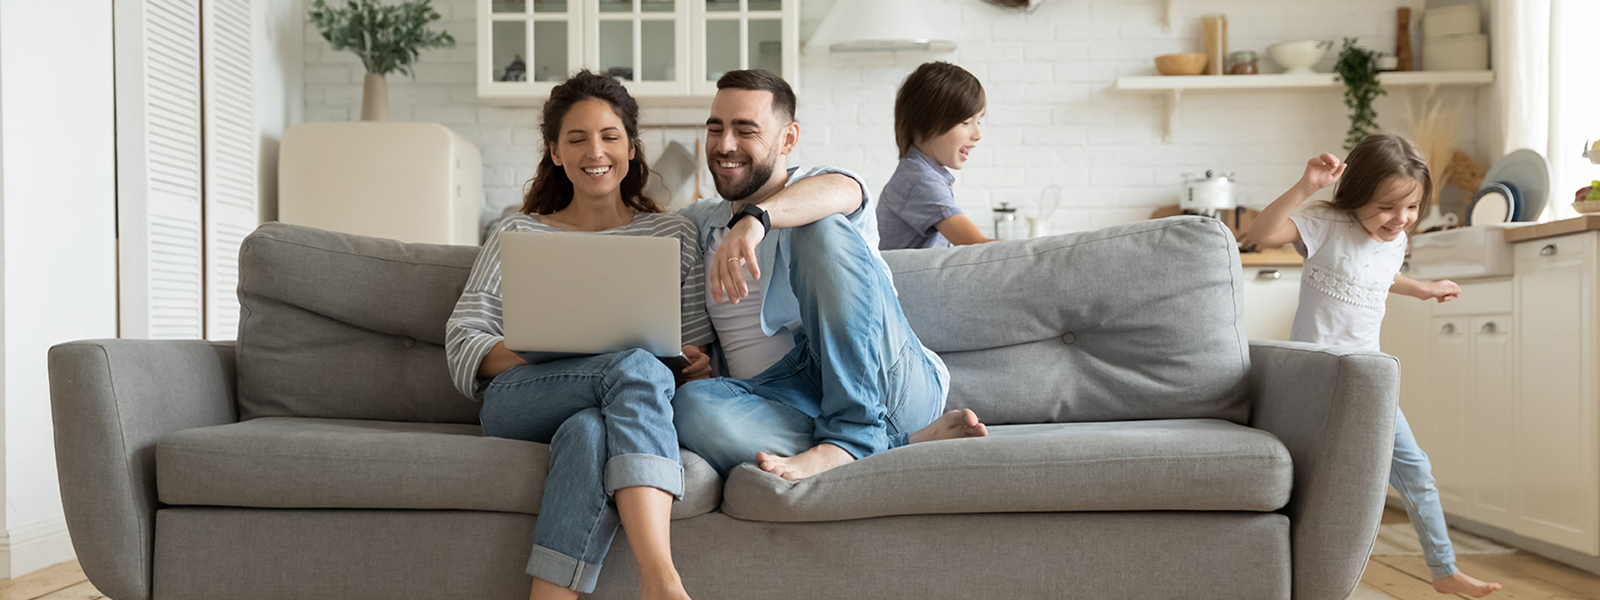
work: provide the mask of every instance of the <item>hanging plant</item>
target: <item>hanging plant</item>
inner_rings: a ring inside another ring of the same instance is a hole
[[[1344,147],[1347,151],[1351,150],[1365,138],[1379,130],[1376,120],[1377,114],[1372,104],[1376,97],[1387,94],[1379,82],[1376,64],[1378,52],[1355,46],[1357,38],[1345,38],[1335,69],[1338,78],[1346,84],[1345,104],[1350,110],[1351,125],[1346,137]]]
[[[373,0],[348,0],[344,8],[332,8],[323,0],[315,0],[309,12],[309,20],[335,50],[350,50],[360,57],[368,73],[383,75],[394,72],[412,76],[410,66],[417,61],[420,49],[435,47],[454,47],[455,41],[449,32],[427,30],[428,23],[441,19],[428,0],[411,0],[395,5],[383,5]]]

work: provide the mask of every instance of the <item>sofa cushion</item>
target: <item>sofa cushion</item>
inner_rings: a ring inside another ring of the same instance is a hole
[[[1234,238],[1217,219],[1174,217],[1073,234],[952,248],[885,252],[906,317],[922,342],[942,355],[953,377],[947,408],[972,408],[989,424],[1157,419],[1215,418],[1248,423],[1246,375],[1249,365],[1246,336],[1241,319],[1241,269]]]
[[[247,237],[241,245],[238,292],[242,312],[238,339],[238,402],[242,419],[281,416],[476,424],[479,405],[455,390],[447,370],[444,348],[445,323],[460,295],[478,251],[478,247],[415,244],[268,222]]]
[[[1290,454],[1272,434],[1217,419],[993,426],[988,437],[913,444],[863,459],[798,482],[789,482],[744,463],[729,474],[721,510],[737,519],[773,522],[831,521],[896,515],[1031,512],[1196,510],[1200,511],[1276,511],[1288,503],[1293,477]]]
[[[158,498],[163,504],[272,508],[324,508],[472,510],[538,514],[548,468],[549,446],[544,444],[481,436],[478,426],[299,418],[263,418],[233,424],[180,431],[159,441],[156,452]],[[684,450],[682,455],[685,483],[684,500],[673,504],[673,518],[685,518],[711,512],[720,503],[721,479],[701,457]]]

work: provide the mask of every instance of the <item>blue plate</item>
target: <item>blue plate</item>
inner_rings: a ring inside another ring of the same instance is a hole
[[[1500,181],[1487,184],[1475,194],[1470,204],[1466,217],[1467,226],[1511,222],[1515,220],[1519,213],[1518,193]]]

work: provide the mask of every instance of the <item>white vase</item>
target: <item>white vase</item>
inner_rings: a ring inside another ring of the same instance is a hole
[[[385,75],[368,72],[365,76],[364,84],[361,121],[387,121],[389,116],[389,104],[387,98],[387,89]]]

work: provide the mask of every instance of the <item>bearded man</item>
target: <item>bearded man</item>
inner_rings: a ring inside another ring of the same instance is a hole
[[[921,344],[901,311],[888,266],[879,255],[875,211],[863,180],[851,172],[825,165],[803,172],[786,164],[800,137],[793,90],[778,76],[765,70],[740,70],[721,76],[707,123],[706,153],[719,197],[692,205],[680,211],[697,224],[706,263],[708,310],[719,341],[713,356],[725,377],[690,382],[677,390],[672,404],[680,444],[706,459],[722,475],[742,462],[753,462],[761,469],[794,482],[882,451],[916,442],[986,435],[986,429],[969,409],[941,414],[949,388],[949,373],[939,356]]]

